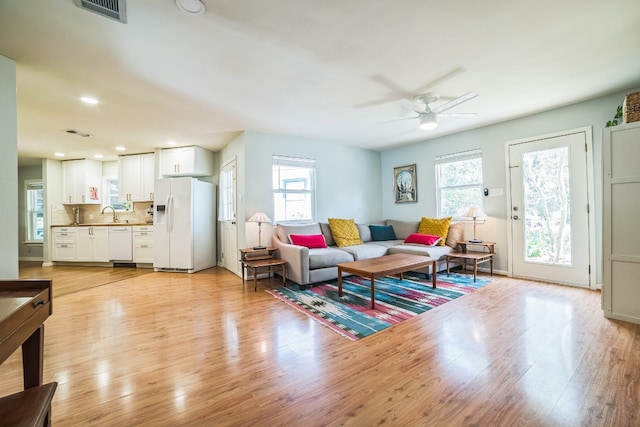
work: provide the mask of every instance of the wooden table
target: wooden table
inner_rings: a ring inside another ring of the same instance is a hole
[[[436,265],[437,259],[420,255],[408,254],[392,254],[381,257],[338,264],[338,293],[341,298],[342,294],[342,273],[349,273],[363,277],[369,278],[371,283],[371,308],[375,309],[375,303],[374,299],[375,295],[374,284],[376,278],[395,274],[399,274],[401,279],[403,279],[403,273],[407,271],[416,270],[431,265],[432,277],[432,287],[436,289]]]
[[[44,322],[52,313],[51,290],[52,280],[0,280],[0,363],[4,362],[18,347],[22,346],[23,381],[25,391],[0,398],[0,421],[10,425],[49,425],[50,419],[51,400],[58,384],[54,382],[42,386],[43,376]]]
[[[0,280],[0,363],[4,362],[18,347],[22,345],[23,365],[23,380],[25,389],[41,385],[42,381],[44,333],[44,321],[52,314],[51,293],[51,280]]]
[[[463,260],[463,267],[466,272],[466,265],[473,265],[473,270],[474,282],[476,282],[478,265],[486,262],[490,262],[490,273],[493,274],[493,257],[495,254],[495,242],[459,242],[462,252],[455,252],[444,255],[446,256],[447,274],[450,274],[449,261],[455,259],[459,259]],[[467,251],[467,245],[474,245],[486,247],[489,252],[475,252]]]
[[[273,269],[275,267],[280,267],[283,280],[283,284],[287,285],[286,284],[286,273],[287,261],[279,259],[261,259],[257,260],[241,260],[242,268],[242,275],[243,287],[245,282],[245,269],[247,270],[251,269],[252,270],[254,285],[254,291],[257,291],[257,276],[260,268],[268,268],[269,277],[274,272]]]

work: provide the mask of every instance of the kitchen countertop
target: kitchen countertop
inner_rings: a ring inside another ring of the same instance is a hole
[[[59,224],[51,225],[51,227],[89,227],[94,226],[92,227],[103,226],[153,226],[153,223],[148,223],[144,222],[140,223],[128,222],[119,222],[115,223],[92,223],[70,224]]]

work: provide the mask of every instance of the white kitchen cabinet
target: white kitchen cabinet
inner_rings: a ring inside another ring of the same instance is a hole
[[[153,263],[153,225],[147,226],[133,226],[133,261],[136,263]]]
[[[636,223],[636,215],[640,208],[640,169],[637,164],[640,157],[640,122],[609,127],[604,130],[603,147],[603,257],[604,264],[603,277],[602,307],[606,317],[627,321],[640,324],[640,282],[638,278],[640,274],[640,230]]]
[[[55,227],[52,234],[53,242],[52,261],[76,261],[76,254],[77,238],[76,231],[77,227]]]
[[[161,174],[164,176],[209,176],[213,175],[213,152],[198,146],[190,146],[188,147],[181,147],[161,150]]]
[[[97,227],[91,226],[89,227],[76,227],[77,231],[77,252],[76,261],[82,261],[105,262],[109,262],[109,245],[108,226],[99,226]]]
[[[119,201],[124,202],[132,202],[153,201],[154,173],[154,153],[143,153],[145,154],[127,155],[118,157],[118,183]]]
[[[62,172],[63,204],[100,204],[100,188],[102,177],[102,162],[90,159],[82,159],[80,160],[68,160],[62,162]]]

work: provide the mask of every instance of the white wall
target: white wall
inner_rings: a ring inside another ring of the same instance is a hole
[[[509,210],[506,204],[506,192],[507,188],[505,164],[505,143],[509,141],[589,126],[593,128],[593,139],[595,198],[592,202],[595,209],[596,227],[596,250],[597,254],[596,277],[597,284],[602,282],[602,131],[606,122],[614,116],[617,106],[621,104],[627,91],[595,99],[470,131],[418,143],[383,152],[381,161],[383,178],[381,182],[384,217],[408,220],[419,220],[421,216],[436,216],[435,179],[435,169],[434,158],[440,155],[481,148],[483,157],[483,175],[484,187],[503,189],[503,197],[485,197],[485,211],[490,217],[485,225],[479,225],[477,233],[480,239],[497,242],[497,255],[494,269],[507,271],[507,217]],[[414,204],[395,204],[393,200],[393,184],[391,179],[387,179],[392,173],[393,167],[417,163],[418,202]],[[472,232],[472,228],[467,227],[467,232]]]
[[[0,203],[3,212],[0,231],[0,279],[15,279],[19,278],[18,260],[19,248],[18,225],[18,177],[17,154],[17,118],[16,95],[16,66],[15,62],[0,55],[0,150],[1,154],[0,159]]]
[[[316,159],[316,199],[317,205],[316,216],[318,221],[326,221],[328,217],[353,218],[358,222],[368,222],[382,219],[382,195],[379,187],[380,177],[380,153],[373,151],[350,147],[325,141],[318,141],[288,136],[274,135],[251,132],[245,132],[242,137],[232,143],[223,150],[220,161],[225,162],[235,155],[238,159],[237,169],[238,177],[238,208],[239,246],[244,247],[257,244],[257,224],[243,224],[254,212],[263,211],[273,219],[272,177],[272,155],[280,155]],[[262,234],[263,243],[270,241],[271,227],[263,227]]]

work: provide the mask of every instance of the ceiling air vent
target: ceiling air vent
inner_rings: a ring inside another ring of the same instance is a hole
[[[125,0],[74,0],[76,5],[81,8],[120,22],[122,23],[126,23],[126,9]]]

